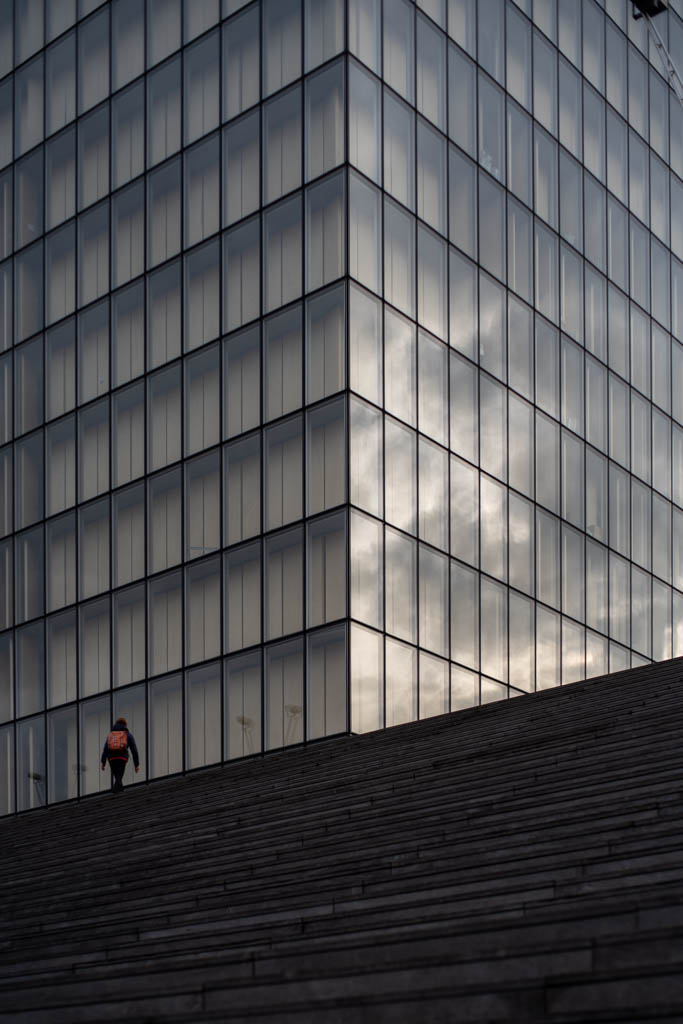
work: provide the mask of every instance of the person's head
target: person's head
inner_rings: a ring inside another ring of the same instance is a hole
[[[127,728],[127,720],[124,716],[120,716],[115,720],[115,725],[119,725]]]

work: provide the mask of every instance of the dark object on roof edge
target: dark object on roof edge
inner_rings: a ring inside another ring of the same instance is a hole
[[[637,20],[644,15],[648,15],[653,17],[663,12],[667,9],[667,3],[663,0],[633,0],[633,17]]]

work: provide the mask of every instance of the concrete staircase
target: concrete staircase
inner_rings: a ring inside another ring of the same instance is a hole
[[[600,679],[359,737],[345,737],[94,798],[0,821],[0,1021],[41,1024],[129,1020],[138,1022],[275,1021],[287,1024],[484,1021],[683,1021],[683,658]]]

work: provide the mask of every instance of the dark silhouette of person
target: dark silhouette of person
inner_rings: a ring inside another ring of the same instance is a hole
[[[117,793],[123,790],[123,777],[129,757],[129,750],[132,754],[136,773],[140,770],[139,756],[137,746],[132,734],[128,729],[127,720],[119,715],[105,741],[101,759],[101,768],[104,772],[108,759],[112,774],[112,790]]]

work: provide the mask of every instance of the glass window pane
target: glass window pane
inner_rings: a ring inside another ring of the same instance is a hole
[[[220,503],[219,480],[220,474],[219,451],[215,450],[208,454],[196,458],[185,464],[185,559],[196,558],[220,549]]]
[[[505,274],[506,232],[505,205],[505,192],[486,175],[480,172],[479,181],[479,243],[480,261],[485,268],[498,278],[504,279]]]
[[[352,625],[350,642],[351,650],[351,694],[352,732],[359,733],[375,730],[382,727],[384,718],[384,654],[381,634],[357,625]]]
[[[42,806],[46,804],[45,763],[45,721],[42,715],[19,724],[17,731],[17,799],[16,810],[21,811]]]
[[[309,634],[308,640],[308,670],[307,691],[308,703],[307,726],[308,737],[312,738],[344,732],[347,728],[347,706],[346,661],[347,635],[344,626]]]
[[[260,91],[259,80],[260,74],[259,55],[259,8],[253,5],[249,10],[231,19],[225,25],[223,31],[223,117],[229,119],[252,106],[259,99]]]
[[[385,567],[386,581],[385,604],[385,618],[387,631],[402,639],[415,643],[417,639],[417,561],[416,541],[386,526],[385,531]]]
[[[182,678],[180,674],[156,681],[151,684],[149,701],[150,707],[150,754],[150,777],[158,777],[182,771],[183,763],[183,751],[182,728],[183,719],[182,702]]]
[[[221,644],[220,601],[221,593],[220,562],[218,558],[204,560],[185,569],[185,661],[190,664],[206,660],[220,654]],[[217,712],[214,717],[219,720],[220,716]]]
[[[224,227],[255,211],[259,205],[260,159],[260,120],[258,110],[226,128],[223,135],[223,183]]]
[[[174,58],[148,77],[147,94],[147,165],[152,166],[174,153],[180,148],[180,122],[181,100],[180,75],[180,58]]]
[[[254,535],[260,531],[261,523],[261,475],[260,434],[256,433],[247,439],[231,444],[224,449],[224,541],[229,545]]]
[[[43,232],[43,157],[42,148],[15,166],[15,247],[19,248],[34,241]]]
[[[384,188],[399,201],[411,209],[415,209],[415,117],[409,108],[385,89],[384,94],[384,111],[383,122],[384,140],[383,144],[384,158]]]
[[[190,455],[216,444],[220,438],[220,410],[219,405],[220,383],[220,370],[219,366],[220,354],[218,344],[185,361],[185,454]]]
[[[78,796],[78,775],[79,771],[76,720],[76,708],[67,708],[48,716],[47,727],[48,789],[47,796],[50,803],[55,804],[62,800],[72,800]]]
[[[449,608],[448,557],[420,544],[419,553],[419,645],[443,656],[448,656],[448,624]]]
[[[417,651],[408,645],[386,638],[385,645],[386,686],[385,707],[385,726],[389,727],[417,719]]]
[[[300,306],[296,306],[271,318],[265,322],[264,351],[264,391],[265,415],[267,420],[274,419],[298,409],[302,404],[302,314]]]
[[[114,574],[114,586],[128,583],[144,575],[145,559],[144,532],[144,485],[140,484],[117,493],[113,500],[113,551],[112,566]]]
[[[307,625],[311,627],[343,618],[346,613],[346,537],[345,514],[338,514],[321,518],[308,525],[307,537],[308,543],[307,556],[308,578],[307,603]]]
[[[301,87],[297,86],[279,96],[264,107],[263,134],[264,161],[263,166],[264,202],[269,202],[299,186],[301,182]]]
[[[148,23],[147,46],[147,62],[150,66],[160,61],[180,45],[181,25],[181,0],[147,0],[147,15]]]
[[[148,616],[149,639],[148,654],[150,675],[155,675],[180,666],[182,654],[182,589],[180,572],[174,572],[151,581],[148,588],[149,601]],[[178,736],[178,749],[182,754],[182,744]]]
[[[224,647],[229,652],[237,651],[261,642],[261,545],[257,542],[233,550],[224,557],[225,640]]]
[[[348,12],[349,50],[374,71],[379,74],[381,42],[380,32],[381,12],[381,0],[350,0]]]
[[[224,412],[223,437],[231,437],[251,429],[260,423],[260,330],[257,326],[239,333],[225,340],[223,356],[223,408]]]
[[[411,317],[415,317],[415,231],[413,218],[392,202],[385,200],[384,217],[385,226],[384,243],[384,290],[386,299]]]
[[[46,515],[53,515],[75,504],[76,496],[75,424],[75,418],[71,416],[56,423],[47,431],[46,442]]]
[[[306,46],[305,67],[306,71],[323,63],[332,57],[342,49],[344,33],[344,5],[342,0],[306,0],[305,9],[306,26],[305,30]]]
[[[382,523],[352,509],[351,516],[351,617],[382,629],[384,619]]]
[[[385,455],[385,513],[387,521],[408,532],[415,534],[417,530],[416,512],[417,508],[417,455],[416,450],[417,438],[415,432],[388,417],[385,417],[384,439]]]
[[[88,696],[108,690],[111,684],[110,607],[109,596],[80,606],[79,611],[79,626],[80,640],[79,663],[80,691],[81,696]],[[108,723],[100,732],[99,743],[109,727]]]
[[[344,153],[344,64],[340,61],[306,80],[306,180],[308,181],[332,169],[343,161]],[[316,0],[316,4],[321,7],[321,0]]]
[[[112,363],[113,385],[117,386],[140,375],[144,369],[144,282],[140,282],[119,292],[112,297]]]
[[[109,204],[105,202],[79,218],[78,229],[79,259],[78,295],[79,305],[84,305],[103,295],[109,289]]]
[[[392,0],[390,8],[388,0],[384,0],[384,60],[383,71],[386,82],[409,102],[414,102],[414,24],[415,14],[412,5],[406,0]]]
[[[144,269],[144,183],[140,182],[116,195],[112,202],[112,240],[113,252],[112,283],[114,287],[125,283],[142,273]]]
[[[231,331],[259,315],[260,307],[260,231],[259,218],[257,217],[231,230],[223,236],[223,298],[224,304],[223,321],[223,330]]]
[[[114,686],[121,686],[144,678],[145,672],[146,631],[145,626],[145,586],[140,586],[119,592],[114,596],[113,613],[114,645]],[[132,732],[134,725],[129,722]]]
[[[15,295],[14,304],[16,340],[21,341],[41,329],[43,321],[43,284],[42,280],[43,246],[41,241],[23,252],[15,259]]]
[[[295,417],[267,431],[265,444],[266,529],[272,529],[302,517],[302,425],[300,417]]]
[[[344,378],[345,293],[343,287],[335,287],[308,301],[306,312],[307,350],[307,401],[312,402],[335,393],[344,386]]]
[[[337,400],[310,411],[307,415],[307,505],[308,515],[343,504],[346,494],[346,453],[345,406],[343,401]]]
[[[140,439],[144,434],[144,386],[142,382],[117,393],[113,400],[113,451],[112,482],[115,487],[141,476],[144,471],[144,446],[140,444]]]
[[[50,229],[73,215],[75,211],[76,153],[76,133],[74,127],[51,140],[46,147],[46,172],[45,176],[46,188],[45,204],[46,208],[46,228]]]
[[[262,708],[261,703],[261,651],[228,659],[224,663],[225,757],[230,759],[249,755],[261,751]]]
[[[380,82],[353,61],[349,63],[349,161],[367,176],[379,184],[381,183],[381,131],[380,108]]]
[[[186,42],[203,33],[218,21],[219,15],[219,0],[192,0],[192,3],[184,3],[184,41]]]
[[[186,762],[189,769],[221,761],[221,667],[219,661],[186,673],[186,697],[185,720]]]
[[[480,597],[481,603],[481,671],[498,680],[507,681],[508,660],[507,655],[507,591],[505,587],[482,576]]]
[[[184,140],[187,145],[217,127],[219,122],[219,104],[220,100],[219,77],[219,36],[217,30],[184,52],[184,92],[183,99],[184,121]]]
[[[382,487],[383,474],[382,455],[382,416],[379,411],[352,397],[350,404],[350,501],[374,515],[380,515],[383,506]]]
[[[180,369],[177,365],[148,378],[148,397],[149,449],[148,456],[150,469],[154,470],[177,460],[181,454],[180,419]]]
[[[181,337],[181,311],[180,262],[176,262],[162,268],[153,275],[149,276],[147,282],[147,352],[148,368],[152,369],[167,362],[180,354]]]
[[[379,301],[351,283],[349,291],[349,368],[351,388],[377,405],[381,404],[382,384],[381,306]]]
[[[266,639],[271,639],[301,630],[303,626],[303,529],[300,527],[267,537],[265,555],[265,619]]]
[[[268,312],[285,304],[300,296],[302,288],[302,210],[301,197],[298,195],[270,209],[265,215],[263,225],[264,295],[265,311]]]
[[[112,178],[113,188],[122,185],[144,171],[144,82],[141,82],[120,94],[112,102],[111,126],[112,138]]]
[[[109,13],[108,8],[80,25],[78,42],[79,56],[79,109],[81,113],[105,98],[109,91]]]
[[[159,475],[151,479],[148,484],[148,547],[149,571],[154,573],[173,566],[181,561],[182,553],[181,506],[182,508],[180,468]]]
[[[43,56],[36,59],[16,73],[14,82],[15,104],[14,132],[15,144],[15,155],[18,156],[27,151],[43,139]]]
[[[108,304],[106,300],[96,306],[90,308],[79,316],[78,327],[79,389],[79,402],[83,403],[104,393],[109,388],[109,313]]]
[[[185,153],[184,216],[184,245],[188,247],[202,240],[215,232],[219,225],[219,136],[214,136]]]
[[[220,265],[219,240],[215,239],[185,256],[184,265],[185,327],[184,338],[186,350],[201,346],[216,337],[220,332],[219,305],[219,289]]]
[[[44,654],[44,643],[43,622],[38,622],[16,631],[16,660],[17,716],[22,716],[42,710],[45,705]]]
[[[265,0],[262,11],[263,66],[262,64],[263,95],[269,95],[301,75],[301,7],[300,0]]]
[[[266,655],[265,700],[265,735],[267,750],[301,742],[303,738],[303,640],[295,640],[288,643],[274,646],[268,649]]]
[[[306,237],[307,249],[306,290],[311,291],[344,275],[345,261],[344,175],[337,173],[308,188],[306,195]]]

